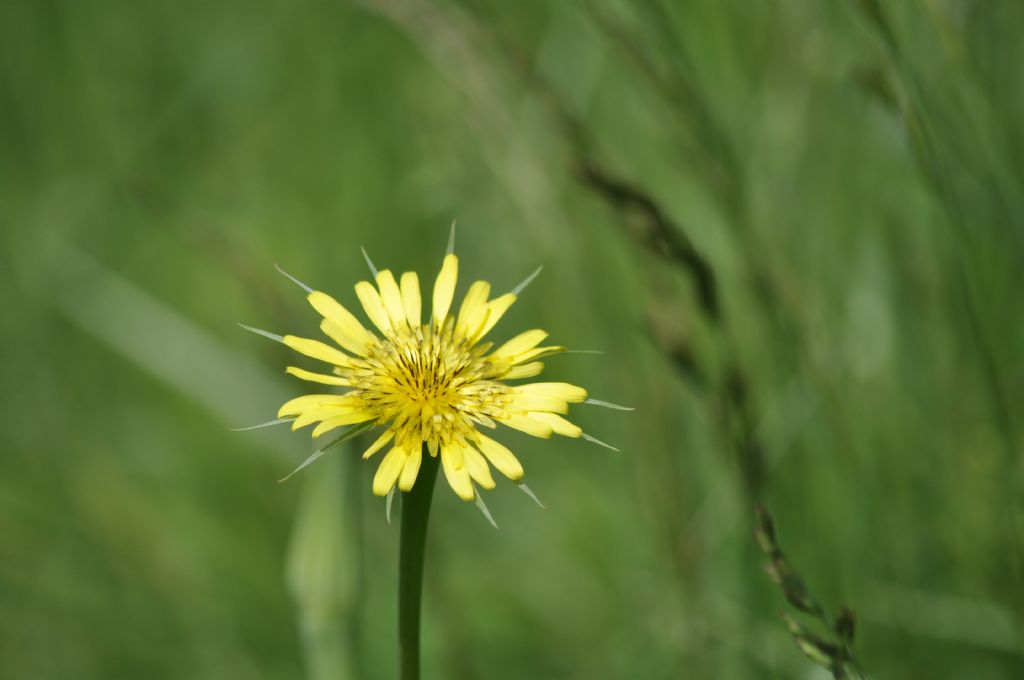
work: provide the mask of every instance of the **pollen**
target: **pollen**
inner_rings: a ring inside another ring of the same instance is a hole
[[[289,335],[283,336],[262,333],[327,366],[321,373],[291,366],[286,371],[303,380],[328,386],[335,391],[300,396],[283,404],[274,422],[291,421],[293,430],[311,425],[314,438],[343,427],[379,433],[362,455],[367,459],[382,454],[373,481],[373,493],[385,497],[397,488],[407,492],[415,484],[423,455],[440,456],[447,482],[463,501],[478,500],[478,489],[493,489],[496,485],[491,469],[520,484],[525,472],[517,457],[504,445],[484,432],[503,426],[545,439],[556,435],[598,442],[566,418],[570,405],[585,402],[614,406],[590,399],[585,389],[565,382],[515,382],[537,377],[545,367],[540,359],[566,351],[564,347],[544,344],[548,334],[541,330],[527,330],[498,345],[486,339],[523,288],[491,298],[491,284],[481,280],[471,283],[457,310],[452,308],[458,277],[458,258],[448,253],[432,288],[430,318],[423,319],[419,276],[409,271],[397,279],[390,270],[373,271],[375,280],[356,283],[354,292],[370,324],[369,328],[335,298],[297,282],[307,291],[308,301],[321,318],[320,329],[332,343]]]

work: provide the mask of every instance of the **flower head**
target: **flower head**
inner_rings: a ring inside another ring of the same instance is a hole
[[[569,404],[589,401],[586,389],[565,382],[506,383],[537,376],[543,369],[541,358],[566,351],[564,347],[543,344],[548,334],[541,330],[527,330],[496,346],[485,339],[516,299],[528,280],[514,291],[491,298],[491,285],[477,280],[469,288],[457,310],[452,307],[458,275],[458,258],[449,252],[433,285],[431,317],[422,319],[420,281],[414,272],[404,272],[398,280],[390,270],[372,271],[376,282],[361,281],[355,285],[356,296],[377,333],[369,329],[335,298],[301,284],[312,307],[322,316],[321,330],[335,345],[312,339],[266,334],[300,353],[330,365],[329,374],[288,366],[287,372],[306,381],[343,388],[342,392],[303,395],[287,402],[279,409],[278,420],[292,420],[292,430],[311,425],[314,438],[346,425],[361,432],[379,426],[384,429],[362,455],[367,459],[386,449],[373,480],[373,493],[384,497],[396,487],[406,492],[414,486],[424,453],[439,457],[449,485],[465,501],[477,499],[477,487],[492,489],[495,485],[490,466],[518,484],[525,474],[521,463],[509,449],[481,431],[503,425],[543,439],[557,435],[595,440],[565,418]]]

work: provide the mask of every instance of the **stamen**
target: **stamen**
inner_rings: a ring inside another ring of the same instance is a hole
[[[533,500],[539,507],[543,509],[547,509],[545,505],[541,502],[525,483],[520,482],[516,485]]]
[[[517,296],[539,275],[543,268],[542,264],[531,274],[512,290],[512,294]]]
[[[239,326],[251,332],[276,341],[280,343],[284,343],[283,337],[257,328],[238,323]]]
[[[278,265],[275,263],[275,267],[277,271],[292,281],[308,293],[312,293],[313,289],[296,278],[285,271]]]
[[[582,433],[582,438],[586,439],[586,440],[604,447],[616,452],[620,452],[619,449],[606,443],[591,436],[586,433]]]
[[[481,494],[474,487],[475,495],[475,500],[477,508],[478,508],[489,522],[495,529],[499,529],[489,510],[484,502]]]
[[[634,408],[620,405],[596,399],[588,398],[584,403],[603,407],[616,410],[627,411],[632,411],[637,410]]]
[[[293,421],[294,417],[287,417],[283,418],[279,418],[256,425],[246,427],[234,428],[230,428],[230,431],[241,432],[250,431],[267,427]]]
[[[365,248],[361,246],[361,250],[365,260],[371,273],[374,278],[376,278],[378,274],[378,270],[372,262]]]

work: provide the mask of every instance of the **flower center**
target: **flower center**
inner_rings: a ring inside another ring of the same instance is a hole
[[[391,421],[398,440],[408,442],[407,446],[417,446],[424,441],[433,446],[472,437],[474,422],[494,426],[491,417],[500,414],[507,403],[508,387],[493,380],[493,367],[483,358],[490,345],[473,346],[464,340],[456,340],[449,324],[439,332],[426,325],[413,329],[404,328],[392,334],[370,348],[369,356],[363,359],[365,366],[342,371],[364,402],[364,408],[376,413],[378,422]]]

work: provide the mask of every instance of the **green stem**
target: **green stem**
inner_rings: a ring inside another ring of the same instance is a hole
[[[431,457],[425,445],[422,454],[423,458],[416,482],[411,491],[403,493],[399,564],[399,647],[401,680],[420,680],[420,615],[426,535],[432,498],[439,465],[439,457]]]

